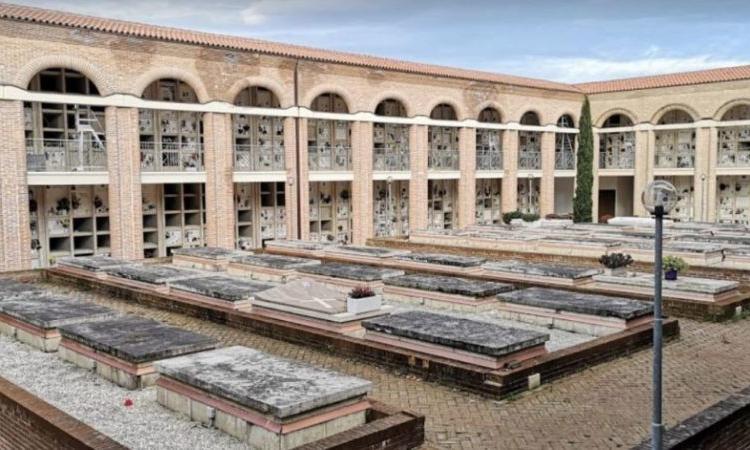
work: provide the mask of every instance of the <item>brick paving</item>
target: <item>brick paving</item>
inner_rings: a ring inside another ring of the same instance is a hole
[[[372,398],[426,415],[426,442],[423,448],[470,449],[492,448],[515,449],[569,449],[630,448],[648,435],[650,423],[651,352],[646,350],[584,371],[509,400],[497,401],[353,360],[178,314],[107,298],[97,294],[79,291],[77,295],[92,301],[110,306],[124,312],[151,317],[167,323],[216,337],[225,345],[245,345],[277,355],[311,363],[369,379],[375,384]],[[681,338],[667,344],[664,355],[665,415],[667,426],[671,426],[750,384],[750,324],[747,319],[720,324],[681,320]],[[69,288],[55,287],[69,292]]]

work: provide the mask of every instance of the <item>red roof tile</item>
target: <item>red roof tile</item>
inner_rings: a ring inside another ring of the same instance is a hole
[[[583,92],[590,94],[658,88],[721,82],[750,79],[750,65],[740,66],[660,75],[629,78],[605,81],[574,84]]]

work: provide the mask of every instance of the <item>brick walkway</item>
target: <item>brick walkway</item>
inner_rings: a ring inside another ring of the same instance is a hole
[[[645,350],[631,356],[597,366],[508,401],[495,401],[447,387],[337,356],[181,315],[109,299],[87,292],[78,292],[79,296],[114,307],[122,311],[155,318],[170,324],[213,336],[226,345],[246,345],[277,355],[307,362],[369,379],[375,384],[372,398],[425,414],[427,439],[424,448],[582,449],[605,448],[630,448],[649,433],[650,407],[651,352]],[[728,395],[750,385],[750,322],[744,320],[720,324],[681,320],[681,338],[668,344],[665,350],[665,416],[668,427],[686,418]]]

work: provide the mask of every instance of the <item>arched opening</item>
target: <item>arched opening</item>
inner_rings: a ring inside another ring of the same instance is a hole
[[[97,254],[108,254],[110,245],[108,210],[108,187],[104,185],[55,185],[51,186],[28,186],[30,216],[32,261],[32,267],[45,267],[54,263],[56,258],[75,255],[90,256]],[[69,103],[24,102],[24,129],[28,172],[105,172],[107,168],[105,117],[104,107]],[[68,68],[54,67],[41,70],[30,81],[27,88],[30,92],[99,96],[99,91],[96,85],[82,73]]]
[[[459,166],[459,136],[457,127],[441,126],[430,125],[429,127],[428,138],[429,149],[428,160],[428,166],[430,170],[458,170]],[[430,114],[430,118],[435,120],[452,121],[458,120],[454,107],[446,103],[441,103],[434,107]]]
[[[519,130],[519,138],[518,167],[522,170],[541,170],[541,132],[528,130]],[[528,111],[521,116],[520,124],[524,126],[540,126],[540,121],[538,114],[532,111]]]
[[[750,176],[742,175],[738,176],[717,176],[716,207],[717,220],[721,223],[734,223],[746,225],[750,224],[750,209],[747,205],[747,200],[750,195]],[[750,126],[746,125],[738,126],[718,126],[718,167],[726,167],[745,168],[750,166]],[[721,122],[731,121],[750,120],[750,104],[736,104],[721,116]]]
[[[498,224],[502,222],[501,196],[502,188],[502,177],[476,178],[475,222],[480,225],[487,225]],[[476,171],[499,171],[503,169],[502,143],[502,131],[493,129],[477,128],[476,133]],[[496,108],[488,107],[479,112],[478,121],[482,123],[492,123],[499,124],[502,120],[500,112]]]
[[[628,127],[633,126],[633,122],[627,115],[620,113],[616,113],[609,116],[603,123],[602,128],[607,128]]]
[[[634,131],[620,131],[614,132],[604,131],[608,128],[616,128],[629,127],[633,126],[632,120],[624,114],[616,113],[609,116],[604,122],[599,132],[600,138],[600,169],[630,169],[634,168],[635,144],[635,135]]]
[[[575,170],[575,164],[576,134],[568,132],[559,131],[555,133],[555,170]],[[564,114],[555,122],[558,128],[574,129],[575,125],[573,117],[568,114]]]
[[[406,236],[409,232],[409,180],[395,180],[389,179],[373,181],[373,215],[374,235],[379,236]],[[409,131],[409,126],[404,124],[384,123],[375,122],[373,126],[373,166],[375,171],[408,171],[410,166]],[[385,117],[407,117],[407,112],[403,103],[396,99],[389,98],[380,102],[375,109],[375,115]]]
[[[170,256],[173,249],[204,246],[205,213],[205,189],[202,183],[179,183],[147,184],[142,185],[143,209],[144,257]],[[141,159],[141,171],[146,172],[196,172],[204,170],[203,153],[203,113],[198,112],[161,109],[139,109],[139,128]],[[141,98],[146,100],[175,103],[198,103],[196,92],[188,83],[177,79],[158,79],[145,88]]]
[[[286,238],[286,183],[282,182],[234,183],[236,226],[235,235],[237,248],[244,250],[259,248],[265,240]],[[234,169],[239,172],[274,171],[285,171],[284,122],[283,117],[248,114],[234,114],[232,118],[234,143]],[[238,93],[234,101],[235,105],[245,107],[270,108],[280,108],[279,98],[271,90],[259,86],[251,86],[245,88]]]
[[[309,170],[329,170],[346,171],[351,170],[351,123],[346,121],[323,119],[309,119],[308,124],[308,156]],[[311,105],[312,111],[334,113],[348,113],[348,106],[342,97],[334,93],[323,93],[315,98]]]
[[[658,125],[670,125],[687,124],[686,128],[679,129],[655,130],[655,159],[654,163],[656,168],[690,168],[694,167],[695,161],[695,151],[696,129],[690,126],[694,121],[691,115],[682,109],[671,109],[663,114],[657,121]]]

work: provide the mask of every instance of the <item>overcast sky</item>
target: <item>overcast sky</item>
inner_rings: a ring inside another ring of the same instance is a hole
[[[558,0],[464,1],[430,0],[132,0],[6,0],[16,3],[121,19],[264,39],[436,64],[478,69],[569,82],[597,80],[734,65],[750,64],[750,0]]]

